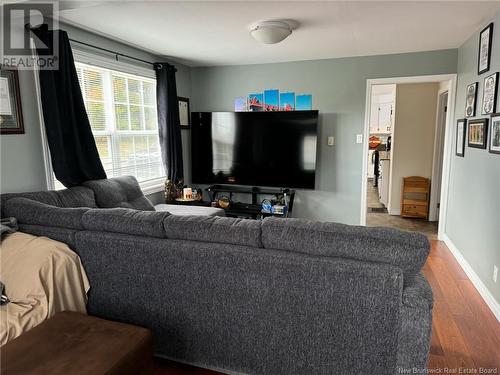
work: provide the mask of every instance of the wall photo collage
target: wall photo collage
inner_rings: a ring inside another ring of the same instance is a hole
[[[472,119],[476,114],[478,88],[480,83],[476,82],[467,85],[466,90],[465,118],[457,120],[456,131],[456,148],[455,155],[464,157],[465,152],[466,136],[467,134],[467,146],[473,148],[488,149],[490,153],[496,154],[500,154],[500,113],[495,113],[497,108],[499,81],[499,72],[495,72],[489,74],[482,79],[483,90],[481,104],[481,115],[490,117],[476,118]],[[490,68],[493,33],[493,23],[491,23],[480,32],[478,58],[478,75],[488,72]]]
[[[281,92],[277,89],[268,89],[270,90],[265,90],[261,93],[252,93],[245,97],[239,97],[235,99],[234,106],[234,110],[237,112],[254,111],[291,111],[312,110],[312,95],[308,94],[295,94],[295,92]]]

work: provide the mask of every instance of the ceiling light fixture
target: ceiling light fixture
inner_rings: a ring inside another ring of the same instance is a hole
[[[267,44],[274,44],[278,43],[282,41],[286,38],[292,33],[292,29],[290,25],[286,22],[282,21],[266,21],[259,23],[252,28],[250,32],[253,38],[262,43]]]

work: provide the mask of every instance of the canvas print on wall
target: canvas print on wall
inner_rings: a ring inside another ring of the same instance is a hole
[[[312,95],[297,95],[296,98],[296,110],[312,110]]]
[[[469,121],[468,138],[468,146],[471,147],[485,149],[486,147],[487,129],[488,123],[488,119],[476,119]]]
[[[469,118],[470,117],[474,117],[476,114],[476,103],[477,95],[478,81],[467,86],[466,93],[466,98],[465,117]]]
[[[264,101],[265,107],[264,107],[266,111],[278,111],[279,109],[279,90],[275,89],[271,89],[273,90],[265,90],[264,93]]]
[[[491,53],[492,42],[493,32],[493,22],[481,31],[479,41],[478,66],[478,73],[479,75],[483,73],[488,71],[490,67]]]
[[[256,93],[254,94],[249,94],[248,99],[248,107],[249,111],[264,111],[264,105],[263,94],[261,93]]]
[[[495,112],[496,103],[497,99],[498,79],[499,73],[497,72],[484,78],[483,94],[482,109],[482,115],[491,114]]]
[[[491,153],[500,154],[500,113],[496,113],[491,116],[490,134],[489,141],[489,152]]]
[[[295,93],[293,92],[287,92],[285,93],[281,93],[280,96],[280,110],[283,111],[294,111],[295,109]]]
[[[466,139],[466,126],[467,120],[465,119],[459,119],[458,121],[457,119],[456,138],[456,155],[459,156],[463,157],[464,156],[464,152]]]
[[[239,97],[235,99],[234,108],[235,112],[240,112],[247,111],[247,99],[243,97]]]

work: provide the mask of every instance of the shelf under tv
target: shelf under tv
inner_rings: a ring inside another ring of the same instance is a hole
[[[239,217],[262,218],[267,216],[288,217],[292,211],[295,192],[294,190],[286,188],[265,188],[246,186],[216,185],[212,185],[205,190],[209,193],[211,201],[215,201],[220,195],[218,194],[229,194],[230,206],[225,210],[227,216]],[[262,210],[260,195],[274,196],[278,199],[282,198],[285,202],[285,206],[287,207],[285,214],[266,212]],[[251,195],[251,203],[233,201],[233,194],[246,194]]]

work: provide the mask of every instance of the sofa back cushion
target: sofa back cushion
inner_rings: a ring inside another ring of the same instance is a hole
[[[20,224],[25,224],[74,229],[84,229],[82,222],[82,216],[90,208],[63,208],[39,202],[26,198],[14,198],[8,200],[5,204],[4,211],[6,216],[15,217]]]
[[[84,214],[82,219],[85,229],[90,230],[122,233],[143,236],[148,236],[162,238],[166,238],[163,222],[170,214],[167,212],[145,211],[123,208],[112,208],[108,209],[91,209]]]
[[[83,185],[93,190],[98,207],[103,208],[117,208],[115,207],[129,208],[147,211],[154,211],[154,208],[150,201],[144,196],[136,179],[132,176],[123,176],[121,177],[107,179],[86,181]]]
[[[316,222],[302,219],[287,219],[267,218],[262,223],[262,242],[264,247],[299,252],[316,255],[347,258],[364,261],[388,263],[397,266],[402,269],[406,276],[411,276],[418,273],[426,261],[430,247],[429,242],[424,235],[413,232],[406,232],[389,228],[371,228],[333,223]]]
[[[1,195],[2,217],[6,216],[3,210],[3,208],[8,200],[15,198],[25,198],[42,203],[58,207],[89,207],[93,208],[97,207],[93,191],[87,187],[79,186],[56,191],[47,191],[18,193],[7,193]]]
[[[164,221],[165,232],[168,238],[173,239],[191,240],[196,241],[241,245],[255,247],[262,247],[260,222],[256,220],[241,219],[237,218],[210,216],[184,216],[170,215]]]

